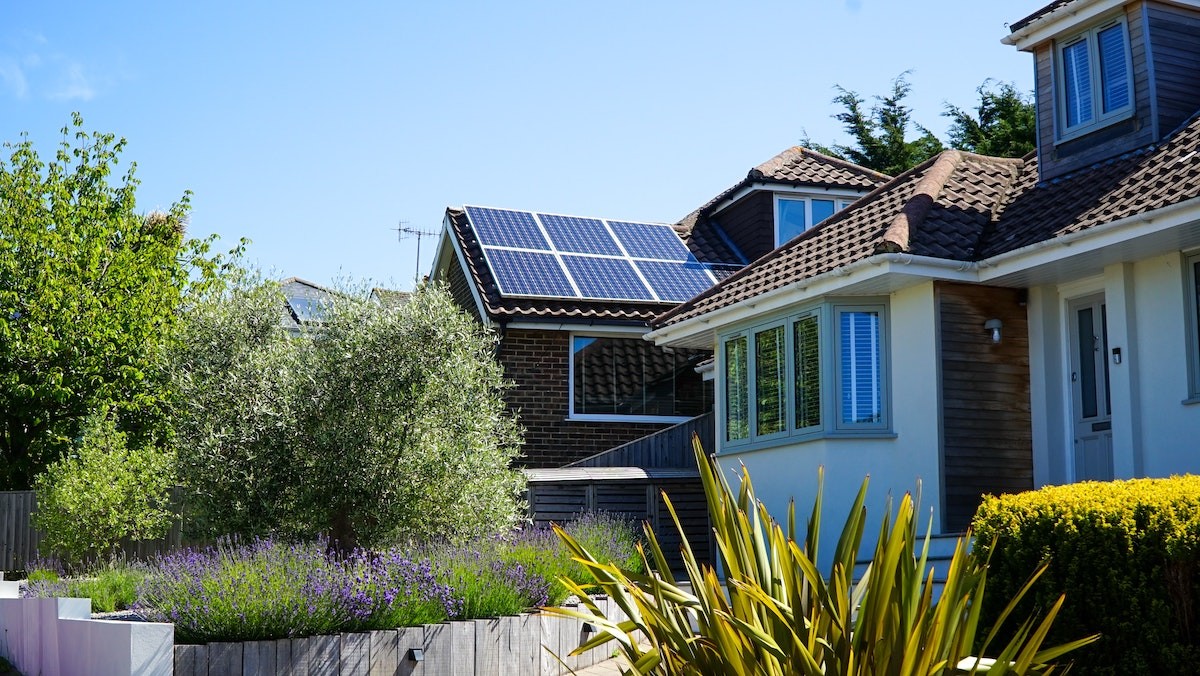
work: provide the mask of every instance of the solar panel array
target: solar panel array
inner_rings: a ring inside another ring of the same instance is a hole
[[[728,274],[727,264],[708,265],[697,261],[670,225],[607,220],[468,206],[465,211],[502,295],[543,297],[563,299],[616,300],[655,302],[682,302],[703,291]]]

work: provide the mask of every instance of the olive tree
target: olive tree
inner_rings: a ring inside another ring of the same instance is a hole
[[[285,302],[277,286],[247,276],[221,292],[199,298],[189,313],[171,371],[179,395],[174,422],[178,437],[180,466],[197,526],[211,534],[327,534],[341,547],[368,546],[400,538],[463,537],[505,529],[517,519],[522,476],[508,467],[519,448],[519,429],[501,399],[506,383],[493,355],[495,337],[456,308],[445,289],[433,285],[418,289],[407,304],[391,308],[352,291],[334,295],[321,310],[322,320],[299,337],[288,337],[278,323]]]

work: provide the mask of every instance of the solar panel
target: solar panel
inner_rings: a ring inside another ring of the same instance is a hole
[[[639,261],[634,262],[661,300],[682,302],[691,298],[709,288],[714,283],[703,266],[695,263],[686,263],[655,261]]]
[[[713,263],[705,265],[712,273],[718,282],[721,281],[735,273],[745,266],[739,263]]]
[[[621,252],[601,220],[596,219],[544,214],[537,215],[545,228],[555,248],[564,252],[620,256]]]
[[[501,246],[545,251],[550,249],[545,238],[531,213],[527,212],[466,206],[465,210],[481,244],[488,246]]]
[[[653,296],[638,277],[630,261],[620,258],[605,258],[569,255],[563,255],[563,262],[579,289],[584,298],[635,300],[654,300]]]
[[[485,248],[485,252],[502,295],[514,296],[541,296],[573,298],[577,296],[555,255],[547,252],[517,251],[503,249]]]
[[[686,261],[690,253],[671,226],[642,223],[608,221],[617,237],[631,257],[681,261]]]

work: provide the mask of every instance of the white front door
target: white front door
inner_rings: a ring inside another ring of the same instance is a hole
[[[1073,416],[1074,458],[1074,477],[1076,481],[1093,480],[1110,480],[1114,478],[1113,468],[1111,402],[1109,383],[1106,311],[1104,294],[1097,294],[1068,302],[1070,322],[1071,384]]]

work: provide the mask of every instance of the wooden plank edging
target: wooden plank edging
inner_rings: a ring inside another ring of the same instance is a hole
[[[451,622],[395,629],[271,641],[174,646],[174,673],[178,676],[220,673],[232,676],[263,676],[293,674],[304,676],[426,675],[485,676],[508,674],[524,676],[561,676],[608,659],[603,648],[576,657],[568,656],[569,652],[593,635],[584,633],[582,619],[533,612],[517,616]],[[597,597],[597,604],[610,619],[616,619],[618,608],[605,597]],[[421,650],[421,661],[414,661],[414,649]]]

